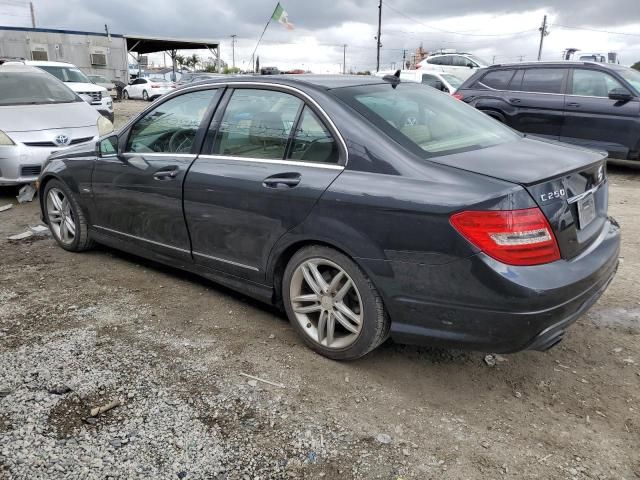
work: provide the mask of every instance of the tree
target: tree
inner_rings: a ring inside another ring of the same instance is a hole
[[[224,74],[235,74],[240,73],[241,69],[237,67],[225,67],[223,71]]]
[[[178,54],[176,54],[175,57],[175,61],[177,66],[181,68],[184,67],[188,66],[187,62],[187,58],[182,55]]]
[[[635,63],[630,67],[636,70],[640,71],[640,61],[639,61]]]

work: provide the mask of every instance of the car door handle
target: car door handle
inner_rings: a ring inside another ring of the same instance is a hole
[[[565,105],[568,107],[579,108],[580,106],[580,104],[575,102],[570,102]]]
[[[177,166],[166,167],[161,169],[157,171],[153,174],[153,178],[157,180],[171,180],[176,178],[180,171]]]
[[[301,174],[292,172],[288,173],[278,174],[268,177],[263,180],[263,186],[267,188],[275,188],[277,189],[292,188],[296,186],[300,183],[301,179]]]
[[[514,103],[516,104],[521,103],[521,99],[519,98],[511,98],[509,99],[510,103]]]

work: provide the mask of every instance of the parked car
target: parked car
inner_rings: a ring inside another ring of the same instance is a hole
[[[640,72],[615,64],[564,61],[560,62],[539,62],[498,65],[479,71],[459,88],[456,94],[462,100],[515,129],[525,133],[605,151],[613,158],[619,159],[640,160]]]
[[[36,61],[26,60],[19,63],[39,68],[54,76],[67,85],[72,90],[84,99],[101,114],[113,122],[114,118],[113,105],[112,99],[106,88],[96,85],[79,69],[75,65],[65,62],[43,61]],[[5,65],[14,64],[17,62],[6,62]]]
[[[407,81],[419,83],[430,86],[446,93],[453,94],[462,83],[462,80],[451,74],[435,71],[426,71],[419,69],[421,70],[400,70],[400,81]],[[375,73],[376,76],[383,77],[386,75],[394,75],[395,71],[382,71]]]
[[[463,80],[465,80],[475,73],[477,69],[487,67],[491,64],[476,56],[468,53],[446,53],[430,55],[419,63],[415,68],[426,70],[433,70],[451,74]]]
[[[94,83],[106,89],[113,100],[118,97],[116,86],[114,82],[109,80],[105,77],[101,75],[88,75],[88,78]]]
[[[41,70],[31,66],[3,64],[0,68],[0,146],[0,185],[18,185],[35,181],[40,173],[44,162],[50,154],[68,146],[88,142],[92,148],[99,135],[110,133],[114,126],[64,84]]]
[[[607,213],[608,182],[602,153],[528,138],[447,95],[411,82],[390,82],[376,77],[303,75],[220,79],[175,91],[156,102],[114,134],[50,158],[39,180],[42,215],[62,249],[79,252],[98,242],[202,275],[263,301],[283,307],[296,331],[312,349],[335,360],[361,357],[391,336],[395,341],[462,346],[493,352],[548,349],[560,341],[566,329],[599,298],[617,270],[620,241],[619,226]],[[411,104],[418,122],[407,125],[401,119],[406,107]],[[67,205],[69,214],[61,219],[58,205]]]
[[[142,99],[146,101],[151,101],[174,90],[176,88],[174,83],[166,80],[163,78],[152,79],[146,78],[137,78],[129,85],[124,88],[123,93],[124,99]]]
[[[206,80],[227,77],[223,74],[210,73],[206,72],[195,72],[193,73],[183,73],[179,80],[176,84],[176,87],[180,87],[192,83]]]

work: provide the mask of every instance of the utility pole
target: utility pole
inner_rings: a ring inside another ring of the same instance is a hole
[[[377,53],[376,68],[376,72],[378,72],[380,67],[380,50],[382,45],[381,42],[381,28],[382,6],[382,0],[379,0],[379,4],[378,7],[379,11],[378,20],[378,25],[377,38],[376,36],[377,42]]]
[[[403,55],[402,68],[403,70],[406,69],[406,49],[403,49]]]
[[[540,34],[540,41],[538,55],[538,61],[540,61],[542,52],[543,44],[544,37],[548,35],[549,33],[547,29],[547,15],[544,15],[542,26],[539,28]]]
[[[35,12],[33,2],[30,2],[30,12],[31,18],[32,28],[36,28]]]
[[[347,44],[343,44],[343,74],[346,74],[346,50]]]
[[[235,34],[229,36],[232,38],[232,66],[235,70],[235,44],[237,35]]]

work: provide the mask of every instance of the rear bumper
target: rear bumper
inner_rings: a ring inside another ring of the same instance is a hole
[[[620,230],[614,220],[607,221],[599,237],[587,250],[577,257],[534,267],[514,267],[502,264],[482,254],[440,265],[426,265],[386,261],[387,275],[380,275],[384,270],[381,265],[365,264],[382,294],[392,320],[391,337],[399,343],[416,344],[430,344],[500,353],[508,353],[527,349],[546,350],[561,340],[567,327],[576,320],[597,301],[613,278],[617,269],[620,244]]]

